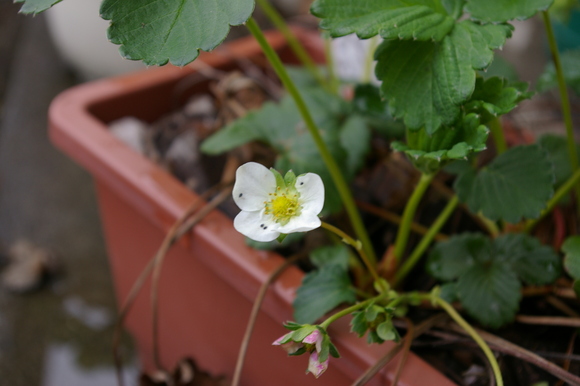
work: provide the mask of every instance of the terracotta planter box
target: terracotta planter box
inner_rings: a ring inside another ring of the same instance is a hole
[[[54,144],[90,172],[94,176],[117,297],[122,302],[138,275],[159,246],[167,230],[197,197],[175,178],[116,139],[107,130],[107,123],[124,116],[134,116],[150,122],[171,110],[171,91],[180,80],[196,71],[193,66],[178,68],[167,66],[129,75],[80,85],[64,92],[55,99],[50,108],[50,137]],[[160,328],[161,356],[164,365],[171,369],[182,356],[193,356],[200,366],[215,374],[232,374],[241,340],[254,298],[261,284],[282,261],[282,257],[274,253],[255,251],[246,246],[242,235],[233,229],[232,221],[219,211],[214,211],[186,237],[171,250],[163,267],[160,285]],[[242,380],[243,385],[262,386],[279,385],[348,385],[391,348],[389,344],[370,346],[348,331],[348,321],[342,321],[331,329],[331,336],[342,355],[342,359],[332,359],[328,370],[318,381],[311,375],[305,375],[307,356],[289,358],[279,347],[270,346],[275,339],[285,333],[282,322],[292,319],[291,301],[304,275],[299,269],[292,267],[286,271],[268,292],[251,342]],[[127,327],[134,336],[143,366],[152,369],[152,352],[149,289],[148,285],[142,292],[127,320]],[[206,64],[224,70],[235,68],[235,57],[261,57],[259,48],[253,39],[243,39],[222,46],[209,54],[203,54],[201,58]],[[415,355],[410,354],[399,385],[432,386],[454,384]],[[390,385],[397,359],[388,366],[369,384],[376,385]],[[277,33],[268,33],[268,39],[284,58],[291,57],[283,39]],[[307,38],[313,52],[322,52],[311,35],[300,33],[302,39]],[[204,92],[207,85],[199,84],[191,92]]]

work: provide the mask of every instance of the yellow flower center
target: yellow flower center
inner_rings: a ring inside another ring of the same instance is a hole
[[[289,222],[291,218],[300,215],[301,206],[298,199],[299,197],[298,193],[289,191],[289,189],[285,189],[282,193],[279,188],[276,193],[271,193],[272,199],[266,202],[266,209],[265,213],[273,216],[275,222],[280,223],[284,225]]]

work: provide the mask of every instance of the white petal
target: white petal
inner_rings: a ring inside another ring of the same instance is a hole
[[[309,213],[314,215],[318,215],[324,206],[324,185],[320,176],[313,173],[308,173],[298,177],[295,186],[300,194],[300,198],[303,213]]]
[[[285,234],[297,232],[304,232],[312,230],[317,228],[321,226],[321,221],[317,215],[308,215],[303,212],[300,216],[292,218],[290,220],[287,224],[283,225],[277,225],[274,230]]]
[[[232,194],[235,202],[240,209],[248,211],[255,211],[264,208],[264,202],[269,199],[269,193],[275,192],[276,188],[276,181],[274,176],[270,170],[261,164],[253,162],[249,162],[240,166],[236,172],[236,180],[234,185]]]
[[[234,218],[234,227],[237,231],[250,238],[256,241],[267,242],[275,240],[280,234],[274,227],[275,223],[271,222],[264,218],[261,211],[254,211],[250,212],[246,211],[242,211]]]

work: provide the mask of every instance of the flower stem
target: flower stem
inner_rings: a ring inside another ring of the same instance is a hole
[[[341,238],[343,242],[355,248],[359,254],[363,262],[372,276],[376,283],[380,283],[380,278],[377,272],[375,267],[369,260],[364,250],[360,241],[354,239],[338,228],[326,222],[322,222],[322,227],[334,233]]]
[[[501,123],[497,116],[488,123],[488,127],[490,128],[492,136],[494,141],[497,154],[501,154],[507,150],[507,144]]]
[[[372,74],[374,59],[374,53],[379,43],[379,36],[376,36],[370,39],[369,39],[367,55],[366,54],[364,70],[362,79],[361,79],[363,83],[370,83]]]
[[[578,156],[574,137],[572,117],[567,89],[562,68],[560,57],[550,17],[548,11],[542,11],[542,15],[545,27],[546,33],[556,72],[561,102],[561,107],[566,130],[568,150],[571,168],[573,172],[577,171],[579,166]],[[580,184],[575,185],[576,199],[580,198]]]
[[[553,196],[548,202],[545,209],[541,212],[540,216],[536,219],[530,220],[527,221],[525,226],[524,231],[529,233],[537,224],[543,218],[554,209],[554,208],[562,199],[565,195],[569,193],[571,189],[575,187],[580,181],[580,168],[557,190]]]
[[[420,179],[405,207],[396,240],[395,239],[394,255],[397,262],[399,262],[405,252],[413,218],[416,212],[419,203],[434,177],[434,174],[421,174]]]
[[[340,82],[336,74],[334,60],[333,55],[332,38],[328,37],[324,37],[324,45],[325,55],[327,66],[328,78],[330,86],[330,91],[334,94],[339,94]]]
[[[363,243],[363,248],[371,263],[376,263],[376,257],[371,242],[355,204],[353,197],[340,169],[331,154],[323,140],[316,124],[296,86],[289,76],[277,54],[268,42],[254,19],[251,18],[246,21],[246,26],[260,45],[265,55],[284,86],[295,102],[298,109],[317,147],[321,157],[325,163],[338,191],[352,224],[354,230],[358,238]]]
[[[412,270],[442,227],[458,205],[459,201],[458,197],[454,196],[447,204],[446,206],[428,230],[410,256],[396,273],[395,276],[393,286],[394,286],[405,278],[408,273]]]
[[[326,330],[330,324],[339,319],[352,313],[353,312],[365,307],[369,304],[380,300],[388,295],[388,291],[359,303],[353,305],[335,313],[319,324],[320,327]]]
[[[462,318],[461,316],[449,303],[437,296],[429,295],[428,298],[432,301],[436,303],[448,313],[451,318],[469,334],[480,347],[489,361],[491,365],[496,380],[497,386],[503,386],[503,378],[497,361],[491,350],[487,344],[469,323]]]
[[[272,5],[271,5],[269,0],[255,0],[265,14],[285,38],[288,44],[296,56],[320,84],[324,88],[329,90],[329,86],[326,81],[320,70],[304,47],[292,32],[284,19]]]

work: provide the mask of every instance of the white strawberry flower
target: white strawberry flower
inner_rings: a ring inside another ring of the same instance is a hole
[[[242,210],[234,220],[234,226],[237,231],[254,240],[264,242],[275,240],[282,234],[309,231],[320,227],[321,222],[318,216],[324,206],[324,186],[321,178],[317,174],[309,173],[297,176],[290,170],[283,178],[275,169],[268,169],[262,165],[254,162],[250,162],[240,166],[236,172],[236,180],[233,190],[233,198],[238,207]]]

